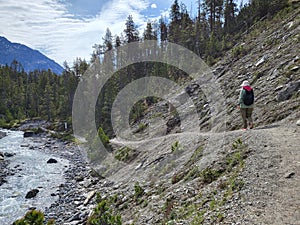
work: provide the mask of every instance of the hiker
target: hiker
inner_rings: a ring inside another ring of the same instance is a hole
[[[253,90],[250,85],[248,81],[247,80],[242,83],[242,90],[241,88],[238,104],[238,108],[240,111],[242,116],[243,124],[243,130],[247,130],[248,126],[248,123],[246,122],[249,122],[249,128],[252,129],[253,127],[253,123],[252,114],[254,106],[254,94]]]

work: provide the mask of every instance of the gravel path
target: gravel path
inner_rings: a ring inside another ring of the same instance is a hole
[[[247,158],[245,168],[240,176],[246,183],[240,193],[240,197],[236,203],[242,208],[233,208],[230,213],[233,217],[224,219],[224,224],[279,224],[277,225],[290,224],[295,225],[300,223],[300,151],[299,126],[282,126],[266,127],[246,132],[243,136],[247,141],[251,150],[251,155]]]

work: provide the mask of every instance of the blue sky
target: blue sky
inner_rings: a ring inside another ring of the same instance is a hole
[[[113,35],[119,35],[124,30],[126,18],[132,14],[134,22],[142,28],[148,20],[158,20],[161,15],[169,16],[170,7],[174,0],[33,0],[24,0],[20,1],[12,0],[0,0],[0,36],[4,36],[11,41],[24,44],[41,52],[62,65],[66,60],[71,66],[76,57],[84,58],[89,62],[92,51],[92,46],[97,43],[101,43],[106,29],[108,28],[112,31]],[[196,4],[197,0],[178,0],[185,4],[188,10],[192,9],[196,11]],[[236,0],[238,6],[242,0]]]

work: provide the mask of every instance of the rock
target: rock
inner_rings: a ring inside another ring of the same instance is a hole
[[[299,66],[295,66],[291,68],[291,71],[295,71],[299,70]]]
[[[267,57],[265,56],[264,56],[254,65],[257,67],[264,63],[266,61]]]
[[[76,176],[75,179],[77,182],[80,182],[84,180],[84,177],[82,176]]]
[[[29,147],[29,144],[21,144],[20,147]]]
[[[25,131],[23,135],[25,137],[23,138],[35,136],[33,135],[35,134],[34,131]]]
[[[46,162],[49,164],[53,164],[59,162],[55,159],[51,158]]]
[[[4,155],[6,157],[12,157],[16,155],[15,153],[9,153],[5,152]]]
[[[30,191],[26,194],[25,198],[27,199],[30,199],[35,197],[39,191],[38,189],[34,189]]]
[[[86,205],[90,202],[91,199],[95,196],[96,192],[97,191],[91,191],[88,195],[86,199],[83,204]]]
[[[295,174],[295,172],[289,172],[287,173],[286,173],[284,177],[287,178],[292,178]]]
[[[296,81],[298,82],[292,82],[288,84],[285,88],[278,93],[277,98],[278,102],[281,102],[287,100],[292,97],[292,96],[295,92],[299,90],[300,86],[300,81]]]
[[[296,123],[297,126],[300,126],[300,121],[299,119]]]
[[[0,132],[0,139],[6,136],[7,134],[5,132],[1,131]]]
[[[82,218],[80,218],[80,213],[78,213],[74,215],[69,221],[70,222],[74,221],[78,221]]]

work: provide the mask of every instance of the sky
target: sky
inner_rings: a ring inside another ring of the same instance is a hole
[[[142,31],[148,20],[158,20],[161,16],[168,17],[171,5],[175,0],[33,0],[24,0],[20,1],[14,0],[0,0],[0,36],[3,36],[12,42],[20,43],[37,50],[62,65],[65,60],[71,66],[77,57],[89,61],[93,50],[92,46],[95,44],[100,44],[107,28],[110,29],[113,35],[119,35],[125,28],[125,23],[128,15],[132,15],[135,23]],[[197,0],[181,0],[177,1],[184,3],[189,11],[191,10],[195,11],[197,6]],[[242,0],[235,0],[239,6]],[[243,0],[244,4],[248,0]]]

